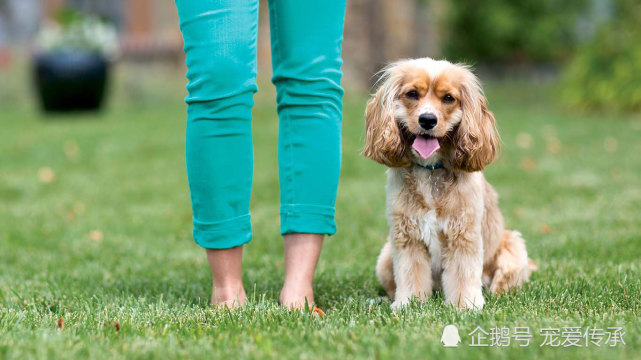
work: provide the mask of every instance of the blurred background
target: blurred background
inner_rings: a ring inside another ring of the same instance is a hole
[[[474,0],[349,0],[345,28],[344,55],[345,88],[368,90],[375,79],[372,75],[388,62],[401,58],[427,56],[467,62],[477,67],[483,76],[496,78],[519,76],[558,82],[561,102],[582,110],[607,109],[638,110],[641,102],[641,91],[637,85],[641,80],[641,4],[634,0],[488,0],[481,7]],[[71,49],[98,52],[107,58],[109,68],[140,64],[159,64],[174,72],[184,71],[182,45],[174,3],[170,1],[138,0],[0,0],[0,71],[6,72],[33,61],[34,55]],[[259,77],[267,80],[271,74],[268,17],[265,1],[261,1],[259,47]],[[11,101],[10,88],[3,86],[1,102]]]

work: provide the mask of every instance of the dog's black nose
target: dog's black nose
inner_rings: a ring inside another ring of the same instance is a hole
[[[435,114],[429,113],[424,113],[420,115],[419,116],[419,125],[426,130],[429,130],[435,127],[437,123],[437,117]]]

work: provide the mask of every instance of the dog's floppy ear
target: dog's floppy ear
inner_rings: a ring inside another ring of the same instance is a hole
[[[409,159],[406,153],[406,142],[403,134],[395,118],[395,106],[402,80],[399,74],[396,74],[393,67],[390,67],[385,70],[382,79],[383,83],[378,90],[368,102],[365,113],[366,140],[363,155],[375,161],[390,167],[402,167],[409,165]]]
[[[500,151],[500,140],[493,113],[487,107],[487,102],[478,79],[467,67],[460,66],[464,76],[461,86],[461,99],[462,119],[452,137],[453,147],[451,165],[456,169],[470,172],[481,171],[497,157]]]

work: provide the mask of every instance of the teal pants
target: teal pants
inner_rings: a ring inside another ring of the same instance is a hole
[[[175,0],[178,12],[186,56],[188,83],[186,145],[187,170],[193,210],[194,239],[201,247],[213,249],[229,248],[248,243],[252,236],[249,208],[253,172],[252,117],[253,96],[256,91],[256,63],[258,0]],[[277,90],[277,108],[279,119],[278,159],[279,164],[281,233],[335,234],[334,210],[341,158],[340,140],[342,115],[341,52],[345,0],[269,0],[273,76],[272,80]]]

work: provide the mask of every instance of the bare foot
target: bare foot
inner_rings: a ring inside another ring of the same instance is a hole
[[[280,304],[289,309],[304,309],[306,304],[310,310],[313,309],[314,301],[314,297],[312,285],[316,266],[322,245],[323,235],[319,234],[304,234],[298,233],[284,235],[285,255],[285,280],[284,285],[280,294]]]
[[[240,287],[230,288],[219,288],[213,287],[211,300],[211,304],[217,308],[227,308],[232,309],[237,308],[242,306],[246,304],[247,299],[245,291],[240,283]]]
[[[306,304],[309,310],[313,309],[314,299],[313,291],[311,286],[301,286],[303,287],[291,286],[285,284],[280,294],[279,300],[281,305],[289,309],[304,309]]]
[[[246,294],[242,282],[242,246],[228,249],[207,249],[207,255],[211,270],[212,276],[212,288],[211,305],[221,308],[221,307],[236,308],[244,305],[247,300]]]

